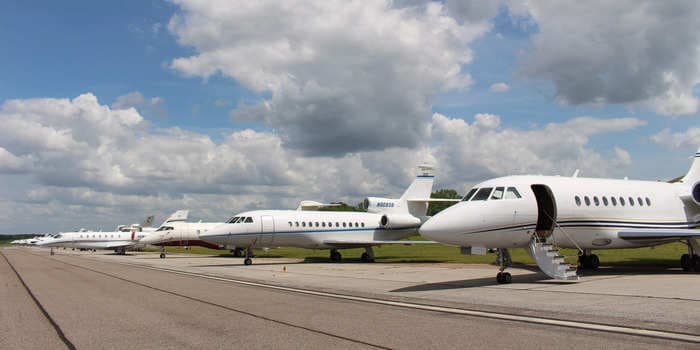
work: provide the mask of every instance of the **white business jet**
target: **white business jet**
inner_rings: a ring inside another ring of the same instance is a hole
[[[578,280],[577,270],[564,262],[564,258],[558,254],[558,247],[579,249],[580,268],[598,268],[599,258],[590,252],[594,249],[629,248],[645,247],[678,241],[688,244],[688,254],[683,254],[680,260],[683,270],[700,270],[700,247],[697,240],[700,233],[700,189],[700,150],[698,150],[687,174],[677,183],[588,178],[545,176],[508,176],[482,182],[469,191],[461,202],[440,212],[422,225],[420,232],[422,236],[442,243],[460,246],[463,254],[485,254],[486,248],[497,248],[500,271],[497,276],[498,283],[511,283],[511,275],[503,270],[510,264],[509,248],[526,248],[543,272],[553,278],[563,280]]]
[[[364,206],[368,212],[349,212],[302,210],[304,206],[300,206],[300,210],[260,210],[245,212],[236,215],[226,223],[201,234],[201,239],[229,247],[245,248],[246,254],[245,265],[252,264],[252,248],[295,247],[314,249],[330,249],[330,259],[336,262],[340,261],[342,257],[338,249],[351,248],[366,248],[361,259],[366,262],[374,261],[373,246],[388,244],[409,244],[434,243],[422,241],[401,241],[401,239],[417,233],[418,227],[427,219],[426,215],[429,202],[450,201],[442,199],[430,199],[434,179],[431,166],[419,166],[420,173],[401,197],[397,199],[369,197],[364,200]]]
[[[200,239],[200,234],[224,223],[222,222],[189,222],[182,220],[170,221],[160,227],[154,232],[142,238],[139,242],[145,245],[161,246],[160,258],[166,258],[166,246],[184,246],[188,247],[195,246],[200,246],[215,249],[224,249],[223,245],[208,242]],[[188,213],[187,210],[182,212]]]
[[[39,241],[36,245],[44,247],[60,247],[86,249],[103,249],[112,250],[121,255],[125,254],[127,249],[142,246],[139,240],[152,232],[143,232],[140,230],[128,230],[126,226],[120,226],[120,230],[107,232],[83,230],[71,232],[62,232],[55,235],[52,238]],[[187,211],[177,211],[167,219],[161,226],[167,225],[173,222],[181,221],[187,219]]]

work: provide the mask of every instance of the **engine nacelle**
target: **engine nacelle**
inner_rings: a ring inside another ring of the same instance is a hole
[[[693,201],[694,201],[696,205],[700,206],[700,182],[697,182],[692,186],[691,191],[691,197]]]
[[[421,223],[420,219],[409,214],[386,214],[381,217],[380,223],[382,227],[390,229],[415,228],[419,227]]]
[[[690,189],[690,193],[686,194],[680,196],[683,201],[687,203],[696,205],[696,206],[700,207],[700,181],[699,181],[692,185]]]
[[[362,206],[364,210],[365,209],[371,213],[375,213],[384,212],[392,209],[397,206],[398,200],[394,199],[378,197],[368,197],[364,199]]]

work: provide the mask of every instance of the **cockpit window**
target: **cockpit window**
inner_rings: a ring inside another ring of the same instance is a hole
[[[506,193],[505,198],[508,199],[517,199],[521,198],[521,196],[517,189],[513,187],[508,187]]]
[[[462,201],[468,201],[472,196],[478,189],[479,188],[473,188],[463,197]]]
[[[252,217],[246,217],[245,219],[245,223],[253,223],[253,221]]]
[[[478,190],[471,200],[472,201],[484,201],[488,199],[492,189],[491,187],[485,187],[487,188],[482,188]]]
[[[504,194],[504,191],[505,187],[496,187],[496,188],[493,192],[490,199],[495,200],[502,199]]]
[[[239,218],[240,217],[235,216],[233,217],[229,220],[226,222],[230,224],[237,222]]]
[[[163,231],[172,230],[175,228],[168,226],[163,226],[159,228],[158,227],[157,231]]]
[[[53,237],[56,239],[58,239],[62,237],[62,235],[60,234],[58,234]]]

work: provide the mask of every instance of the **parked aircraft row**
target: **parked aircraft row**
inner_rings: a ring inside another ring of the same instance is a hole
[[[251,264],[254,248],[297,247],[329,250],[332,262],[341,260],[340,248],[364,248],[363,261],[374,261],[373,246],[389,244],[422,244],[435,242],[401,240],[417,233],[436,242],[458,246],[463,254],[485,254],[488,249],[496,248],[499,268],[496,281],[509,284],[511,277],[505,270],[510,264],[509,248],[525,248],[535,260],[540,269],[550,277],[562,280],[578,279],[578,270],[567,264],[559,253],[559,248],[573,248],[579,250],[579,268],[597,268],[600,262],[593,250],[601,249],[646,247],[678,241],[686,243],[689,251],[680,258],[683,270],[700,270],[700,248],[698,244],[700,221],[700,148],[694,157],[689,171],[680,181],[673,183],[593,178],[549,176],[509,176],[488,180],[476,185],[456,204],[432,217],[426,217],[429,202],[452,200],[430,198],[434,181],[433,168],[421,165],[417,177],[399,198],[368,197],[364,201],[366,212],[319,211],[320,203],[304,201],[296,210],[257,210],[236,214],[225,222],[187,222],[187,211],[178,211],[157,228],[147,229],[136,224],[114,232],[67,232],[36,243],[42,246],[96,247],[124,252],[128,248],[146,245],[162,246],[161,258],[165,258],[165,246],[182,245],[197,245],[221,249],[231,249],[236,256],[245,254],[245,265]]]

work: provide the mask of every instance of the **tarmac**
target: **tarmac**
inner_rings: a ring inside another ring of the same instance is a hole
[[[52,257],[46,249],[15,247],[0,250],[0,349],[193,348],[393,348],[518,348],[619,349],[700,348],[700,275],[669,267],[606,269],[584,275],[579,282],[552,282],[532,267],[510,268],[514,283],[502,286],[495,282],[496,267],[487,265],[404,263],[307,263],[291,259],[256,258],[253,265],[245,266],[241,258],[179,254],[160,259],[157,253],[131,253],[125,256],[58,249]]]

